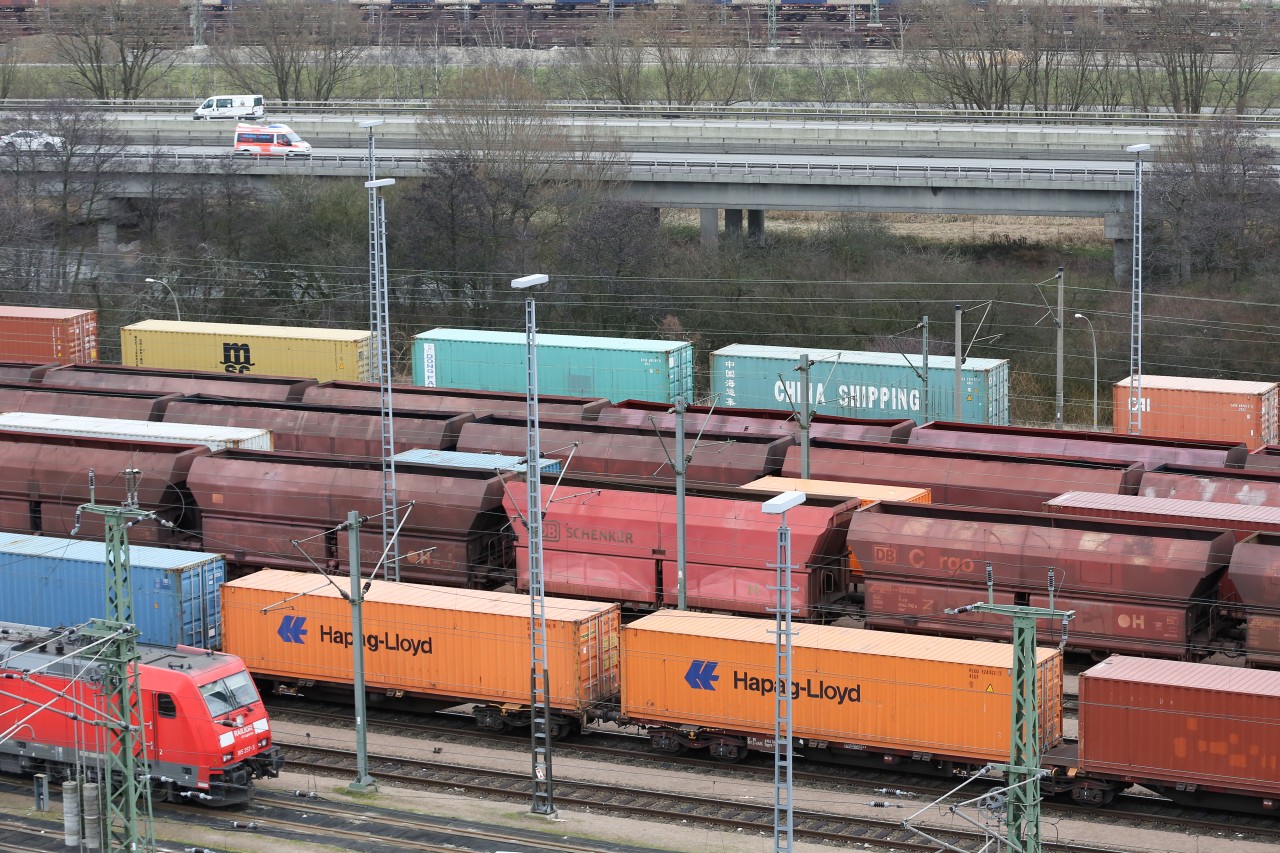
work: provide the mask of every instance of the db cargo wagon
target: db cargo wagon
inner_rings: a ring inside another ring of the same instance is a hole
[[[479,703],[473,712],[480,727],[499,730],[528,721],[530,690],[530,599],[524,595],[371,581],[362,607],[365,678],[368,690],[393,697],[408,696],[452,704]],[[283,692],[296,692],[309,684],[352,685],[352,646],[351,605],[336,586],[313,574],[264,570],[224,585],[223,611],[227,652],[239,656],[254,675]],[[588,708],[617,693],[619,605],[548,598],[546,605],[550,705],[559,713],[558,729],[582,720]]]
[[[1277,383],[1164,376],[1140,374],[1141,433],[1147,435],[1218,441],[1235,441],[1244,443],[1252,450],[1277,441]],[[1128,432],[1132,377],[1127,377],[1114,385],[1115,432]]]
[[[679,397],[687,401],[693,398],[693,347],[689,342],[543,334],[537,336],[538,391],[543,394],[604,397],[615,403],[627,399],[672,402]],[[523,393],[528,387],[525,333],[439,328],[415,335],[413,355],[413,381],[416,386],[467,388]]]
[[[179,423],[171,423],[24,412],[0,412],[0,430],[118,440],[175,444],[204,445],[215,451],[234,448],[269,451],[273,449],[271,432],[261,429]]]
[[[72,626],[103,616],[107,595],[106,550],[102,541],[86,541],[0,532],[0,621],[26,621],[51,626]],[[216,554],[131,545],[129,551],[134,617],[144,643],[217,649],[221,644],[221,586],[226,576],[225,561]]]
[[[368,380],[372,377],[371,332],[357,330],[148,320],[121,328],[122,362],[125,366],[205,371],[233,374],[259,374],[278,377],[302,377],[324,381],[340,379]]]
[[[969,766],[1007,760],[1010,740],[1012,650],[1006,645],[954,639],[928,638],[823,625],[804,625],[793,638],[793,733],[806,757],[823,753],[853,761],[869,758],[879,765],[912,759]],[[748,749],[772,750],[777,693],[775,620],[664,610],[627,625],[622,632],[623,651],[621,709],[624,718],[650,727],[654,748],[677,752],[683,747],[702,747],[723,758],[737,758]],[[1062,655],[1057,650],[1037,649],[1036,667],[1041,745],[1048,750],[1062,739]]]
[[[1009,361],[969,357],[961,367],[962,409],[954,412],[955,357],[931,355],[928,360],[929,391],[927,411],[923,378],[924,358],[908,354],[734,344],[711,353],[712,392],[726,407],[793,410],[800,407],[799,361],[805,354],[813,362],[809,374],[809,402],[812,413],[858,418],[908,418],[919,424],[933,419],[999,425],[1009,424]]]
[[[0,306],[0,360],[25,361],[64,364],[98,362],[97,323],[96,311],[81,309],[58,309],[34,307]]]
[[[1114,656],[1082,673],[1079,680],[1079,764],[1084,774],[1126,782],[1140,779],[1143,785],[1175,801],[1214,806],[1216,795],[1252,795],[1255,810],[1270,811],[1280,793],[1280,734],[1276,733],[1280,712],[1280,673],[1231,667]]]

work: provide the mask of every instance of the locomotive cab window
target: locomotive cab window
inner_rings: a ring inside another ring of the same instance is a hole
[[[259,701],[259,696],[250,676],[247,672],[242,671],[222,679],[201,686],[200,690],[212,717],[216,717],[233,712]]]
[[[156,703],[157,713],[160,717],[168,719],[176,718],[177,714],[176,702],[170,694],[160,693],[156,695]]]

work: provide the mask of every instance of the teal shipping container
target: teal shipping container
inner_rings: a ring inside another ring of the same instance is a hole
[[[604,397],[614,402],[630,399],[672,403],[678,397],[693,400],[693,346],[687,342],[546,334],[537,335],[538,393],[545,395]],[[525,333],[439,328],[415,336],[413,354],[413,379],[415,386],[461,388],[524,393],[527,389]]]
[[[711,387],[721,407],[799,410],[800,376],[797,366],[805,353],[813,363],[809,377],[809,398],[812,411],[820,414],[865,418],[911,418],[919,424],[934,420],[1000,425],[1009,425],[1009,362],[1004,359],[966,358],[961,369],[961,412],[957,415],[954,404],[955,360],[952,356],[930,356],[928,362],[928,406],[926,412],[923,376],[922,355],[734,344],[711,353]]]
[[[47,627],[75,625],[106,616],[107,577],[105,543],[0,532],[0,621],[36,624]],[[134,620],[140,633],[139,642],[168,646],[185,645],[210,649],[221,647],[221,587],[227,576],[222,555],[135,545],[129,551]]]

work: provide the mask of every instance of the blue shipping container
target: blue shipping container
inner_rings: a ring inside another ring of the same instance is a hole
[[[0,533],[0,620],[51,627],[73,625],[106,616],[106,561],[104,544],[100,542]],[[185,645],[213,649],[221,647],[221,586],[226,580],[225,561],[221,555],[144,546],[129,546],[134,616],[141,642],[166,646]]]
[[[929,356],[928,412],[924,411],[924,395],[922,355],[749,345],[738,344],[719,349],[711,355],[712,389],[720,406],[788,410],[799,409],[800,375],[797,369],[801,356],[806,354],[813,363],[809,376],[811,410],[817,413],[849,417],[876,418],[912,418],[918,423],[940,420],[996,425],[1009,424],[1009,363],[1004,359],[967,358],[961,368],[962,408],[958,418],[954,407],[955,359],[951,356]]]
[[[671,403],[678,397],[693,400],[693,346],[687,342],[546,334],[537,335],[538,394],[605,397],[614,402],[631,399]],[[523,393],[527,391],[526,354],[527,343],[525,333],[439,328],[415,335],[413,355],[414,384],[423,387],[462,388]]]

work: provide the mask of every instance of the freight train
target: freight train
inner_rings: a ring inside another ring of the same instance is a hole
[[[1244,445],[957,424],[818,417],[810,428],[807,455],[795,422],[776,411],[690,409],[684,417],[690,455],[686,592],[696,608],[759,615],[772,605],[765,566],[775,559],[775,524],[757,511],[762,494],[742,487],[766,476],[799,477],[808,461],[809,478],[866,484],[864,498],[886,485],[929,491],[931,505],[815,497],[789,514],[796,541],[797,613],[818,623],[851,614],[880,629],[984,637],[1004,635],[979,617],[940,620],[943,603],[973,598],[983,584],[984,564],[992,561],[1001,601],[1035,603],[1045,594],[1051,567],[1060,593],[1081,613],[1072,646],[1100,657],[1114,651],[1192,661],[1223,650],[1264,668],[1280,664],[1280,601],[1270,580],[1280,566],[1280,537],[1257,507],[1280,506],[1280,479],[1266,451],[1250,455]],[[224,554],[233,576],[262,567],[346,570],[348,540],[334,531],[351,510],[376,516],[383,498],[379,393],[375,385],[94,366],[0,365],[0,409],[75,414],[127,413],[134,419],[270,430],[275,452],[150,443],[127,435],[111,440],[0,431],[0,530],[64,537],[76,526],[76,508],[89,499],[87,470],[97,470],[99,502],[123,498],[117,471],[141,468],[140,500],[160,521],[133,527],[134,542]],[[676,415],[659,405],[560,397],[543,400],[542,448],[566,470],[545,480],[551,502],[544,534],[546,585],[551,594],[622,603],[639,611],[658,609],[676,600],[678,565],[672,458]],[[523,395],[405,387],[395,392],[397,443],[442,452],[430,465],[415,450],[397,463],[397,499],[409,508],[401,533],[399,573],[404,580],[476,589],[526,586],[527,548],[520,522],[524,488],[491,454],[521,455],[526,441]],[[1136,507],[1107,506],[1091,514],[1046,504],[1077,491],[1146,502]],[[382,554],[381,532],[366,524],[360,532],[360,562],[369,572]],[[101,527],[85,517],[77,535],[101,537]],[[1243,516],[1228,520],[1219,503],[1235,504]],[[1174,499],[1173,511],[1152,499]]]
[[[186,647],[141,646],[138,670],[149,781],[153,800],[189,801],[220,807],[249,801],[255,779],[277,776],[284,762],[278,747],[273,744],[268,714],[242,661],[229,654]],[[45,773],[54,781],[77,777],[78,766],[99,766],[107,749],[107,726],[110,716],[101,687],[102,675],[95,650],[101,638],[79,628],[47,628],[0,622],[0,676],[6,681],[0,706],[4,737],[0,739],[0,770],[9,773]]]
[[[797,754],[815,760],[965,775],[1007,759],[1011,726],[1011,650],[1009,645],[815,625],[800,626],[793,640],[793,676],[789,685],[778,685],[774,620],[667,609],[623,625],[618,605],[553,598],[546,601],[549,730],[560,738],[592,723],[633,727],[647,734],[652,750],[669,754],[695,750],[729,763],[773,748],[776,690],[791,690]],[[467,702],[480,729],[499,731],[529,725],[528,598],[517,594],[370,582],[363,607],[363,638],[352,637],[350,606],[334,587],[296,573],[265,569],[223,586],[224,638],[266,689],[298,696],[351,687],[350,645],[363,641],[366,683],[372,700],[387,706],[447,707]],[[1111,657],[1080,675],[1079,745],[1063,740],[1063,658],[1058,650],[1041,648],[1036,656],[1039,738],[1045,753],[1043,791],[1100,806],[1136,783],[1176,801],[1258,813],[1274,810],[1280,780],[1274,757],[1280,746],[1272,721],[1280,711],[1280,673],[1185,662]]]

